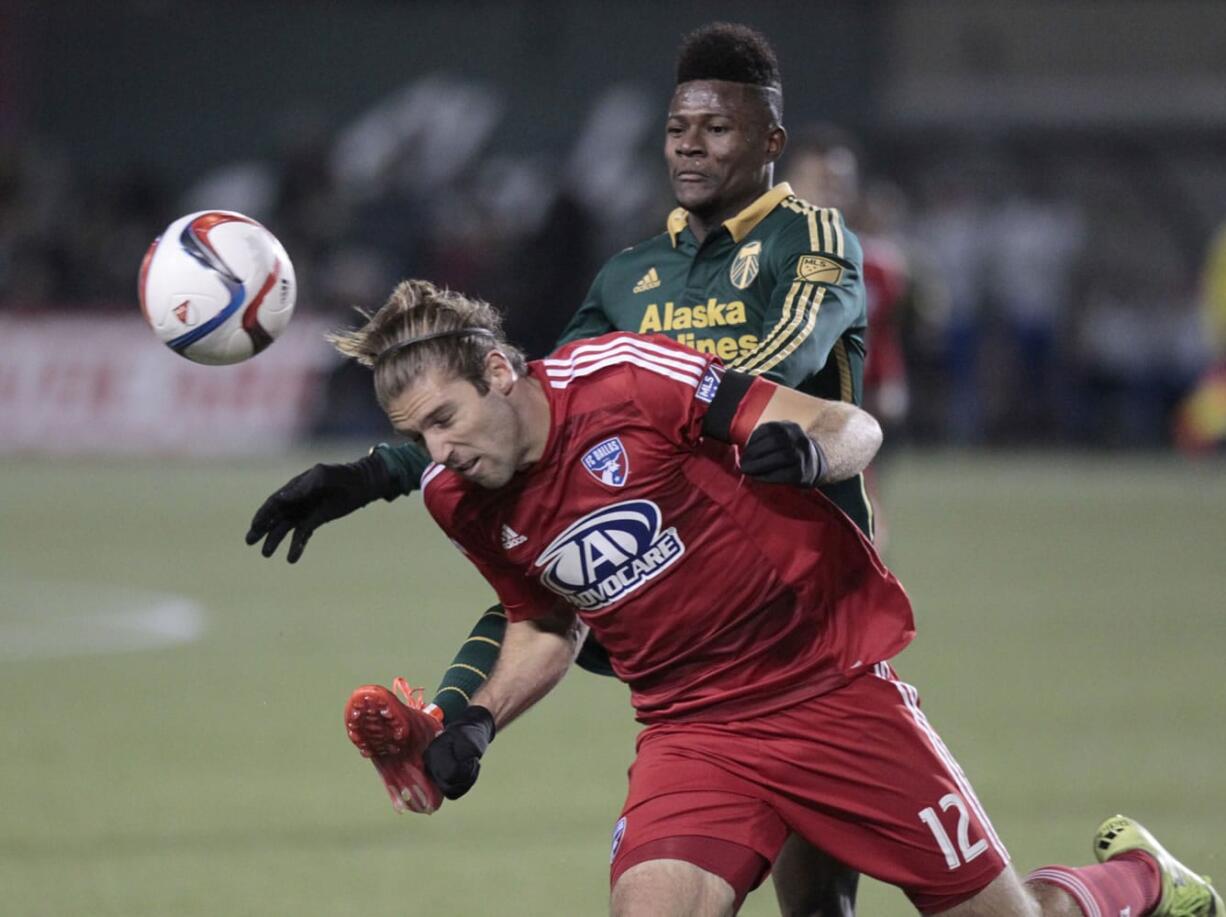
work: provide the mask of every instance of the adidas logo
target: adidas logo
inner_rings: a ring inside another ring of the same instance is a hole
[[[503,550],[510,550],[522,544],[527,540],[526,536],[519,534],[507,525],[504,524],[501,529],[501,542]]]
[[[632,292],[637,294],[660,287],[661,282],[654,266],[640,279],[634,287]]]

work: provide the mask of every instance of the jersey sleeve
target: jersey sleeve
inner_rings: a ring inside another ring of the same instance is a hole
[[[730,362],[729,368],[755,375],[761,375],[792,388],[824,368],[833,346],[848,329],[865,326],[866,300],[862,272],[862,252],[857,238],[845,226],[837,210],[814,207],[794,200],[785,206],[797,212],[798,219],[780,234],[780,244],[773,245],[768,253],[775,282],[768,305],[758,347]]]
[[[425,451],[419,447],[410,443],[394,444],[380,443],[372,450],[382,459],[401,493],[406,495],[418,489],[422,475],[431,462]]]
[[[705,436],[742,447],[747,443],[763,412],[778,386],[774,383],[762,377],[757,377],[727,369],[722,376],[703,420],[702,431]]]
[[[602,290],[608,264],[596,276],[583,302],[566,326],[556,345],[560,347],[577,340],[595,337],[617,330],[615,325],[605,312]]]

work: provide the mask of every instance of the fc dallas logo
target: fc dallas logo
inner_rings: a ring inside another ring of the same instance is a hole
[[[582,457],[582,463],[589,473],[602,483],[620,489],[626,482],[629,471],[628,455],[619,437],[615,436],[602,441],[589,449]]]

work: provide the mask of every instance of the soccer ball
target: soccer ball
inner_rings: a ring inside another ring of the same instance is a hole
[[[296,284],[292,263],[277,238],[257,221],[236,212],[202,210],[176,219],[150,246],[140,267],[138,286],[142,312],[158,337],[175,352],[195,362],[212,365],[233,364],[249,358],[266,348],[286,328],[295,306]]]

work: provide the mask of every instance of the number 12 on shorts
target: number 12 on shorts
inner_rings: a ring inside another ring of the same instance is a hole
[[[918,817],[928,826],[941,849],[945,857],[949,869],[952,870],[973,860],[987,849],[987,840],[982,838],[973,844],[969,843],[969,813],[963,800],[957,793],[950,793],[941,798],[939,802],[942,812],[947,812],[951,809],[956,809],[958,813],[957,836],[958,845],[956,849],[939,816],[934,808],[930,807],[925,808],[918,813]]]

